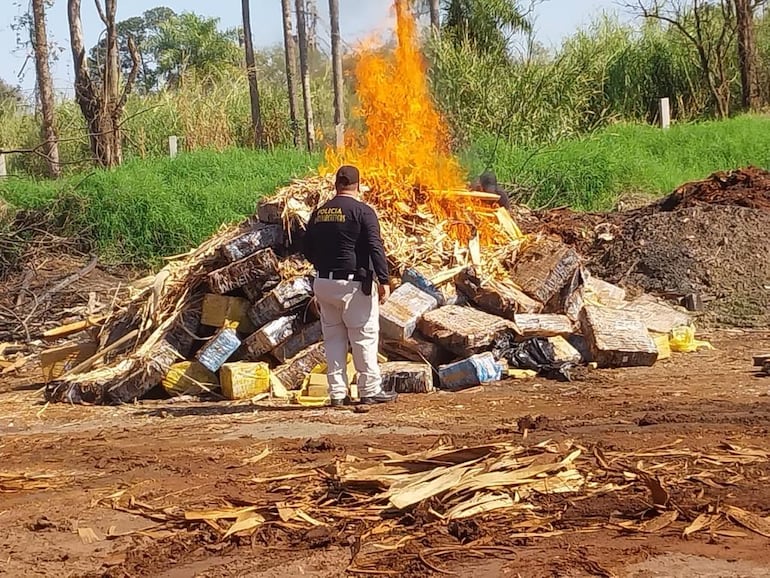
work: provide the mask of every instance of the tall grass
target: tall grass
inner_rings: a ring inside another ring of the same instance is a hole
[[[655,119],[657,99],[671,97],[674,117],[682,122],[713,116],[712,97],[703,77],[694,48],[674,30],[647,23],[640,30],[606,18],[568,38],[554,55],[541,50],[509,62],[478,54],[469,47],[440,39],[431,46],[431,77],[436,97],[453,129],[457,143],[467,143],[492,129],[505,141],[521,145],[552,143],[564,138],[573,138],[618,121],[648,122]],[[738,99],[740,92],[736,62],[732,60],[725,64],[733,80],[731,87],[734,99]],[[760,46],[770,42],[770,27],[762,24]],[[770,74],[770,57],[763,61],[763,70]]]
[[[457,149],[464,148],[493,131],[502,141],[519,146],[540,146],[582,136],[618,122],[649,122],[655,114],[654,102],[663,95],[672,98],[674,118],[680,121],[701,120],[714,116],[712,98],[699,69],[694,48],[674,30],[651,24],[636,28],[605,18],[567,39],[554,53],[537,47],[530,55],[504,60],[472,51],[468,46],[441,40],[428,46],[429,75],[437,102],[450,125]],[[129,97],[123,121],[125,159],[166,156],[168,136],[180,136],[182,150],[218,150],[251,144],[250,110],[246,72],[237,69],[210,79],[186,79],[177,90]],[[257,55],[263,118],[269,146],[280,147],[292,144],[283,52],[279,46]],[[82,116],[76,103],[67,100],[58,106],[59,132],[62,138],[61,155],[70,173],[88,167],[89,152]],[[312,63],[312,90],[318,142],[334,140],[330,63],[322,54],[316,54]],[[29,148],[40,142],[38,119],[13,106],[0,107],[0,146]],[[761,83],[766,103],[770,101],[770,15],[760,18],[756,32]],[[17,174],[43,174],[43,160],[33,155],[14,155],[9,158],[10,170]],[[739,102],[740,88],[735,57],[726,62],[734,102]],[[347,117],[352,128],[363,128],[352,113],[357,103],[349,94]],[[344,69],[351,70],[356,56],[347,56]],[[347,90],[354,89],[355,79],[348,74]]]
[[[127,101],[122,121],[124,159],[128,161],[134,159],[158,158],[168,155],[168,136],[179,136],[181,151],[208,150],[220,151],[234,147],[247,147],[253,144],[248,84],[245,72],[235,69],[235,74],[215,82],[187,81],[180,88],[147,95],[131,95]],[[74,174],[90,167],[89,146],[82,115],[75,101],[63,101],[57,105],[57,126],[60,137],[60,156],[65,162],[65,173]],[[288,98],[284,85],[271,74],[260,85],[260,100],[263,123],[268,147],[284,148],[292,143]],[[0,105],[0,148],[31,148],[40,142],[40,119],[9,103]],[[333,134],[333,117],[331,80],[322,62],[315,67],[312,90],[318,139],[322,143],[326,135]],[[43,159],[34,154],[8,156],[9,172],[21,175],[41,175],[45,173]]]

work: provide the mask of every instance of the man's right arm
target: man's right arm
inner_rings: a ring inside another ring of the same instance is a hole
[[[509,193],[504,189],[499,187],[496,192],[500,195],[500,199],[499,203],[501,207],[503,207],[509,211],[511,210],[511,205]]]
[[[379,222],[376,214],[372,208],[367,206],[362,219],[362,226],[366,236],[369,253],[371,258],[375,273],[381,285],[387,285],[389,282],[389,270],[386,256],[382,241]]]
[[[316,212],[314,211],[311,216],[302,243],[302,253],[309,262],[315,265],[314,256],[314,249],[316,244],[313,239],[315,232],[315,224]]]

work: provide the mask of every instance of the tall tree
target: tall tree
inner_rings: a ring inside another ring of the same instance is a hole
[[[723,118],[729,116],[731,105],[731,78],[729,64],[736,33],[736,23],[733,0],[635,0],[626,6],[646,19],[665,23],[691,43],[697,54],[702,76],[711,93],[717,114]]]
[[[760,94],[757,73],[757,55],[755,38],[754,13],[757,8],[767,2],[761,0],[734,0],[736,17],[737,33],[738,38],[737,47],[742,89],[742,104],[745,109],[756,110],[760,107]]]
[[[306,26],[307,42],[309,53],[312,54],[316,52],[318,48],[317,39],[317,31],[319,18],[318,15],[317,0],[304,0],[304,11]]]
[[[313,113],[309,66],[309,50],[306,23],[306,15],[304,11],[304,4],[303,0],[296,0],[297,22],[299,46],[300,68],[303,98],[305,121],[305,135],[307,148],[312,151],[315,147],[315,131]]]
[[[255,146],[262,147],[264,143],[264,133],[262,123],[260,105],[260,99],[252,34],[249,0],[242,0],[242,10],[244,33],[244,42],[247,70],[249,84],[252,124],[254,133],[253,137]]]
[[[91,77],[85,48],[81,17],[81,0],[68,0],[68,20],[75,75],[75,95],[87,125],[91,150],[94,161],[100,166],[111,167],[118,165],[122,162],[122,144],[120,122],[127,97],[135,82],[139,68],[139,56],[134,40],[128,42],[133,61],[133,66],[121,93],[120,88],[120,73],[118,65],[117,32],[115,21],[117,0],[105,0],[104,6],[97,0],[96,4],[100,18],[106,27],[106,58],[100,75],[101,85]]]
[[[344,132],[345,128],[344,107],[344,85],[342,65],[341,40],[339,16],[339,0],[329,0],[330,21],[331,29],[331,42],[334,96],[334,114],[336,141],[336,145],[339,150],[344,146]]]
[[[44,0],[32,0],[32,4],[34,35],[33,46],[35,58],[38,94],[42,113],[42,138],[45,144],[44,149],[49,176],[57,179],[61,173],[57,132],[56,127],[54,94],[49,65],[49,53],[46,23],[45,4]]]
[[[162,25],[176,15],[174,11],[169,8],[160,6],[146,11],[140,16],[133,17],[117,22],[118,47],[121,75],[128,76],[133,66],[133,60],[128,45],[129,38],[133,38],[140,56],[140,67],[135,88],[138,92],[147,93],[158,88],[159,74],[157,70],[157,39]],[[92,48],[89,54],[90,66],[90,72],[93,79],[99,79],[100,70],[106,59],[106,38],[102,37],[97,45]]]
[[[219,19],[203,17],[193,13],[183,13],[167,20],[160,25],[160,29],[152,44],[158,60],[158,72],[170,87],[178,87],[188,74],[194,74],[198,80],[215,78],[231,72],[242,63],[242,58],[238,42],[238,30],[219,30]]]
[[[507,58],[509,42],[514,33],[531,30],[531,25],[515,0],[445,0],[445,15],[443,27],[448,37],[456,43],[466,43],[478,52],[497,56],[501,58]]]
[[[300,136],[297,112],[296,78],[297,74],[296,69],[296,47],[293,34],[292,25],[290,0],[282,0],[283,29],[286,65],[286,75],[289,103],[291,128],[295,147],[300,146]]]
[[[440,31],[440,0],[429,0],[429,8],[431,27],[433,33],[436,34]]]

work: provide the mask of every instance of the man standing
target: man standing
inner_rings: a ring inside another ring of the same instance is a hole
[[[379,304],[389,297],[389,273],[377,216],[372,208],[357,199],[360,178],[358,168],[351,166],[343,166],[337,171],[335,183],[336,196],[312,214],[304,240],[304,254],[317,270],[313,288],[319,306],[328,368],[327,373],[332,407],[350,404],[346,374],[347,353],[350,345],[358,378],[359,396],[363,404],[374,404],[395,401],[397,393],[383,391],[377,356],[379,337]],[[376,276],[377,292],[373,291]]]

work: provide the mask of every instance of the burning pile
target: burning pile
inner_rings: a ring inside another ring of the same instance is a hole
[[[303,389],[300,399],[323,394],[323,349],[319,322],[313,311],[310,266],[296,255],[311,211],[333,195],[329,176],[341,162],[359,165],[368,189],[366,198],[379,212],[387,254],[400,283],[381,311],[382,352],[397,362],[383,364],[386,385],[401,391],[431,391],[435,384],[450,391],[502,378],[509,368],[568,376],[570,367],[592,362],[601,367],[651,365],[667,354],[671,333],[689,325],[688,316],[646,297],[627,301],[624,290],[589,276],[575,250],[554,239],[523,235],[507,210],[492,207],[490,196],[465,190],[460,164],[450,155],[446,130],[431,101],[416,40],[415,24],[402,0],[396,0],[399,45],[392,61],[368,51],[356,66],[360,112],[368,128],[365,135],[350,134],[344,151],[330,151],[320,176],[291,184],[260,204],[257,217],[225,229],[191,253],[170,262],[135,300],[117,310],[94,331],[93,340],[65,345],[62,356],[48,355],[59,364],[47,388],[48,400],[93,403],[120,403],[138,398],[163,381],[168,390],[176,393],[220,386],[227,397],[239,398],[269,391],[284,397],[286,390]]]

